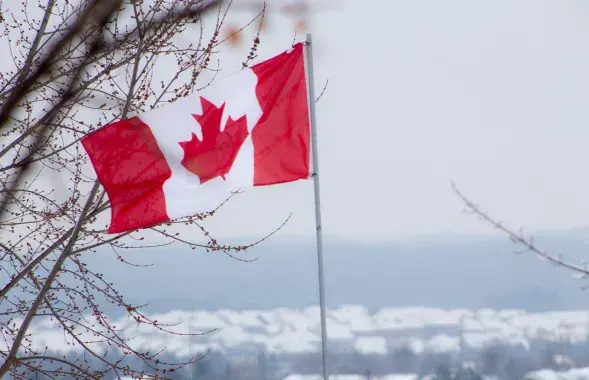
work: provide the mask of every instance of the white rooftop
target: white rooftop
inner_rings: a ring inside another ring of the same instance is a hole
[[[525,347],[533,340],[559,340],[564,336],[571,341],[585,341],[589,333],[589,311],[574,311],[543,313],[530,313],[520,310],[472,310],[460,309],[448,310],[433,308],[385,308],[372,315],[362,306],[347,306],[328,311],[328,329],[329,343],[333,349],[353,350],[368,355],[383,355],[401,343],[417,352],[452,352],[459,349],[458,332],[462,323],[464,342],[467,347],[480,348],[498,342]],[[139,325],[133,320],[125,318],[113,322],[123,333],[133,338],[132,345],[136,348],[159,350],[166,346],[167,352],[185,357],[190,353],[212,349],[224,352],[228,350],[256,350],[264,346],[269,352],[280,354],[315,352],[320,349],[320,329],[318,307],[304,309],[245,310],[195,311],[191,312],[175,311],[149,316],[161,325],[176,324],[168,329],[183,333],[198,333],[217,329],[213,332],[192,338],[165,333],[146,325]],[[38,348],[49,346],[63,353],[80,348],[64,340],[64,335],[57,323],[48,320],[39,320],[31,327],[30,335]],[[87,340],[92,340],[89,332]]]

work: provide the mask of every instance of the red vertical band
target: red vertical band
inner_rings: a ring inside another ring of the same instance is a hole
[[[299,43],[289,52],[285,52],[271,59],[251,67],[258,78],[256,94],[263,113],[261,118],[252,131],[252,138],[254,150],[254,185],[258,186],[295,181],[299,179],[306,179],[309,175],[310,131],[305,71],[303,53],[303,44]]]
[[[163,190],[163,184],[171,175],[171,171],[148,125],[135,116],[106,126],[85,137],[82,141],[84,147],[90,157],[100,182],[107,192],[111,205],[111,224],[108,233],[116,233],[151,226],[169,220],[166,210],[165,196]]]

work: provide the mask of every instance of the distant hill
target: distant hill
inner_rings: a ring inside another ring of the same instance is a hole
[[[333,307],[349,304],[362,305],[371,311],[386,307],[422,306],[448,308],[517,308],[534,312],[589,308],[589,293],[580,289],[587,283],[573,278],[570,272],[554,267],[530,254],[513,254],[516,247],[503,237],[433,236],[386,243],[362,242],[331,236],[325,242],[325,268],[328,306]],[[179,246],[153,249],[136,250],[125,254],[126,259],[136,263],[156,263],[149,268],[137,268],[122,264],[108,251],[87,255],[88,263],[114,281],[130,300],[150,303],[149,312],[160,312],[176,309],[266,309],[279,307],[300,308],[317,303],[317,269],[314,240],[310,239],[275,238],[243,254],[247,258],[259,257],[257,261],[250,263],[239,262],[220,253],[186,250]],[[584,229],[564,233],[543,234],[537,237],[538,244],[556,254],[561,253],[576,263],[589,258],[588,235]]]

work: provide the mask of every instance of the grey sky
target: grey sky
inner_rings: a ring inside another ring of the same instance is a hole
[[[450,181],[496,217],[514,227],[525,226],[529,231],[587,226],[589,185],[584,164],[589,161],[589,111],[589,7],[585,1],[513,0],[476,1],[470,0],[397,0],[332,1],[331,7],[314,15],[311,25],[315,43],[315,81],[319,93],[328,77],[329,87],[317,106],[324,232],[359,239],[388,239],[415,235],[449,233],[493,233],[490,227],[463,213],[461,204],[450,188]],[[275,228],[293,211],[293,217],[281,233],[288,235],[313,235],[314,229],[312,182],[304,182],[248,190],[226,206],[207,225],[214,234],[224,237],[261,235]],[[293,40],[293,23],[271,14],[268,31],[263,34],[258,62],[286,49]],[[249,49],[246,45],[239,49],[222,48],[220,56],[224,76],[238,69]],[[252,14],[230,13],[229,21],[247,22]],[[189,31],[182,38],[198,38],[198,31]]]
[[[315,42],[316,87],[320,90],[329,77],[328,91],[317,105],[324,226],[326,233],[378,239],[419,234],[458,233],[490,233],[488,226],[461,212],[461,205],[448,186],[453,179],[462,190],[498,218],[516,227],[523,225],[531,230],[568,228],[587,224],[589,183],[584,169],[588,160],[589,88],[589,7],[582,1],[526,1],[498,0],[487,2],[466,0],[440,1],[370,1],[337,2],[331,10],[315,14],[312,25]],[[290,211],[295,213],[284,234],[313,234],[312,184],[305,182],[249,191],[224,209],[209,225],[219,235],[246,235],[262,233],[277,225]],[[272,32],[262,36],[261,59],[281,51],[292,39],[292,24],[272,22]],[[223,51],[221,59],[236,65],[233,52]]]

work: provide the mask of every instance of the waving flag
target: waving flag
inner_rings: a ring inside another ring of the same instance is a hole
[[[234,74],[195,94],[138,116],[112,123],[86,136],[82,141],[100,182],[107,192],[111,205],[111,222],[108,233],[117,233],[151,226],[178,218],[212,210],[238,188],[278,184],[309,178],[310,132],[308,102],[303,52],[303,44],[299,43],[284,53]]]

